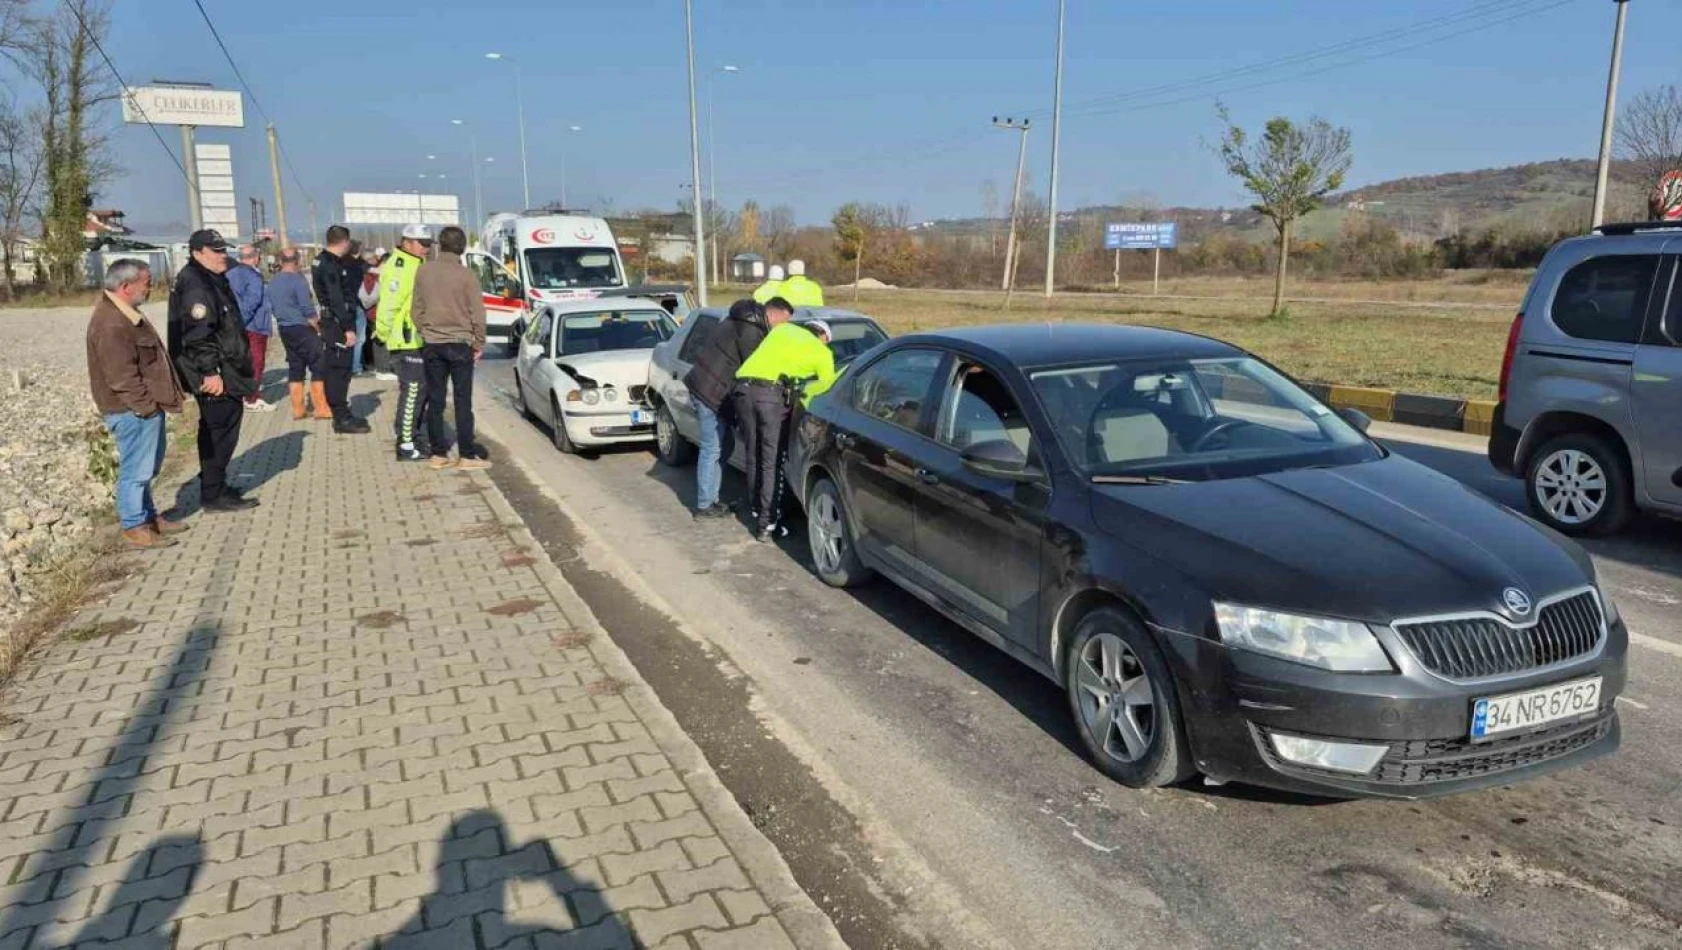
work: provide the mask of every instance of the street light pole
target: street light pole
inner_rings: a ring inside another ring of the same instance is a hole
[[[714,89],[716,85],[715,76],[739,72],[738,66],[726,65],[712,70],[708,76],[707,103],[707,132],[708,136],[707,155],[707,167],[709,179],[708,189],[712,207],[716,209],[718,205],[716,185],[716,138],[714,132]],[[715,254],[713,272],[715,282],[722,282],[722,261],[719,254]]]
[[[692,201],[695,244],[695,265],[694,270],[698,301],[701,306],[707,306],[707,273],[703,210],[703,196],[700,163],[701,159],[696,87],[693,18],[693,0],[685,0],[686,33],[692,164]]]
[[[567,178],[566,166],[567,162],[567,140],[563,137],[562,146],[560,152],[561,162],[560,195],[561,206],[564,212],[568,207],[566,182]],[[568,127],[571,133],[578,133],[583,131],[582,126],[573,125]]]
[[[497,52],[485,53],[486,58],[494,60],[505,60],[511,63],[514,69],[522,169],[523,200],[526,210],[531,207],[526,141],[526,131],[523,107],[523,95],[519,62],[512,56]]]
[[[1057,201],[1064,50],[1064,29],[1066,0],[1058,0],[1058,17],[1051,161],[1049,189],[1049,217],[1045,296],[1050,299],[1054,291],[1058,220],[1058,206]]]
[[[1604,223],[1605,207],[1608,189],[1610,164],[1614,134],[1616,100],[1620,74],[1628,4],[1628,0],[1614,0],[1617,8],[1615,29],[1607,89],[1592,215],[1591,227],[1598,227]]]
[[[484,221],[482,202],[482,195],[481,178],[476,140],[476,131],[469,126],[470,144],[471,152],[475,210],[475,219],[478,224],[482,225]],[[461,119],[450,119],[451,123],[459,127],[466,127],[467,123]]]

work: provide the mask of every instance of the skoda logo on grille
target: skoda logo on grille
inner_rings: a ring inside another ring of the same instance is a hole
[[[1520,617],[1528,615],[1532,608],[1532,601],[1529,595],[1520,589],[1509,587],[1503,593],[1502,597],[1505,606],[1510,613]]]

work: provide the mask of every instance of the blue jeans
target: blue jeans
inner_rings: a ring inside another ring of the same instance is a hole
[[[355,328],[356,344],[352,356],[352,375],[360,375],[363,370],[363,351],[367,337],[368,325],[368,317],[366,311],[358,309],[355,319]]]
[[[115,496],[116,507],[122,528],[126,530],[148,524],[158,516],[152,496],[152,482],[158,474],[166,449],[164,412],[156,412],[144,419],[130,412],[106,414],[102,419],[114,438],[119,459],[119,468]]]
[[[716,412],[699,399],[692,398],[700,429],[700,442],[697,466],[696,510],[708,508],[718,503],[721,483],[723,462],[733,452],[734,428]]]

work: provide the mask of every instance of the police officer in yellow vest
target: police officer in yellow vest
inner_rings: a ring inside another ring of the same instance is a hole
[[[404,226],[399,246],[382,266],[375,335],[386,347],[398,378],[398,399],[394,427],[397,442],[396,457],[401,461],[420,461],[428,458],[428,453],[415,444],[415,433],[420,420],[424,418],[425,384],[424,364],[421,356],[422,338],[411,318],[416,274],[423,265],[433,243],[432,230],[424,224]]]
[[[788,278],[782,283],[780,295],[797,308],[804,307],[809,308],[824,306],[824,294],[821,286],[806,276],[804,262],[799,259],[788,262]]]
[[[769,270],[767,280],[752,293],[752,299],[761,304],[766,303],[773,298],[781,295],[784,281],[784,271],[781,265],[772,265]]]
[[[773,328],[736,372],[737,385],[732,392],[739,436],[742,443],[756,540],[771,541],[780,512],[781,456],[787,434],[786,425],[795,397],[802,388],[813,395],[829,388],[837,377],[832,350],[827,346],[828,326],[816,320],[811,327],[790,322],[795,306],[783,297],[775,297],[765,305],[766,322]]]

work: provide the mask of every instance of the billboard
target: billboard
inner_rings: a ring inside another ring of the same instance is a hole
[[[242,96],[239,92],[189,87],[126,87],[123,99],[123,118],[126,123],[150,123],[158,125],[213,126],[244,128]]]
[[[1177,222],[1152,222],[1148,223],[1108,223],[1105,229],[1105,250],[1128,250],[1175,249],[1177,245]]]
[[[348,225],[402,225],[416,223],[440,226],[449,225],[460,225],[460,201],[456,195],[403,193],[343,193],[343,202],[345,216],[344,223]]]
[[[238,203],[232,171],[231,146],[224,144],[194,143],[194,159],[198,173],[200,216],[204,227],[217,229],[226,237],[235,239],[239,235],[238,214]]]

